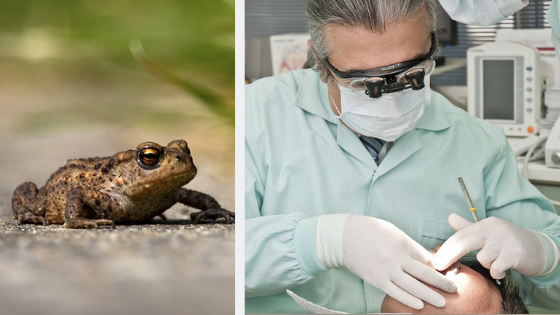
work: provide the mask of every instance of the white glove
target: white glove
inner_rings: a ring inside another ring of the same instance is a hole
[[[387,221],[370,217],[358,215],[327,215],[321,218],[325,224],[321,226],[321,220],[319,221],[318,242],[318,257],[326,267],[339,267],[343,264],[346,268],[367,282],[383,291],[402,303],[416,309],[424,308],[423,300],[437,307],[445,306],[445,299],[440,295],[420,281],[451,293],[455,292],[457,288],[453,282],[435,270],[432,261],[433,255],[395,226]],[[343,226],[342,245],[335,229],[327,228],[336,226],[327,222],[333,218],[338,218],[338,226]]]
[[[490,270],[491,276],[496,279],[504,279],[506,270],[511,268],[523,275],[534,276],[541,274],[544,270],[547,264],[543,243],[536,234],[505,220],[495,217],[489,217],[476,223],[471,222],[455,214],[451,214],[448,220],[450,224],[457,232],[444,243],[438,251],[435,257],[436,266],[438,270],[444,270],[462,256],[474,250],[481,249],[477,256],[478,261],[486,268]]]

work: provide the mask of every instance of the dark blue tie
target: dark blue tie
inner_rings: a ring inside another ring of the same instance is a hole
[[[359,138],[364,145],[365,147],[373,158],[376,164],[379,165],[379,153],[381,150],[385,142],[384,140],[379,139],[372,137],[360,136]]]

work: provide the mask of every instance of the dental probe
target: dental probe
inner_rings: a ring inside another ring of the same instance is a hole
[[[458,179],[465,197],[470,208],[470,211],[473,216],[475,222],[478,222],[479,220],[478,215],[477,217],[476,209],[473,204],[462,177],[459,177]]]

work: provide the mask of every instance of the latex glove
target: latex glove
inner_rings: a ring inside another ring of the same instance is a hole
[[[342,260],[345,267],[358,276],[404,304],[416,309],[421,309],[424,305],[422,300],[438,307],[443,307],[446,300],[432,289],[426,286],[423,282],[451,293],[455,292],[457,288],[453,282],[435,270],[432,261],[433,255],[428,251],[391,223],[383,220],[365,216],[355,215],[348,215],[344,225],[342,247],[343,255]]]
[[[506,270],[510,268],[524,275],[531,276],[539,275],[545,267],[546,263],[545,251],[539,238],[533,233],[505,220],[495,217],[489,217],[476,223],[472,223],[456,214],[451,214],[448,219],[449,223],[457,232],[444,243],[438,251],[435,257],[436,266],[438,270],[444,270],[462,256],[474,250],[481,249],[477,256],[478,261],[486,268],[490,270],[491,276],[495,279],[501,279],[505,277]]]

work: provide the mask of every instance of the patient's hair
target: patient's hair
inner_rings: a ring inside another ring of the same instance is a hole
[[[529,314],[528,310],[521,298],[518,283],[514,279],[513,275],[512,275],[510,270],[508,270],[504,279],[503,279],[506,291],[507,307],[504,311],[505,314]]]

